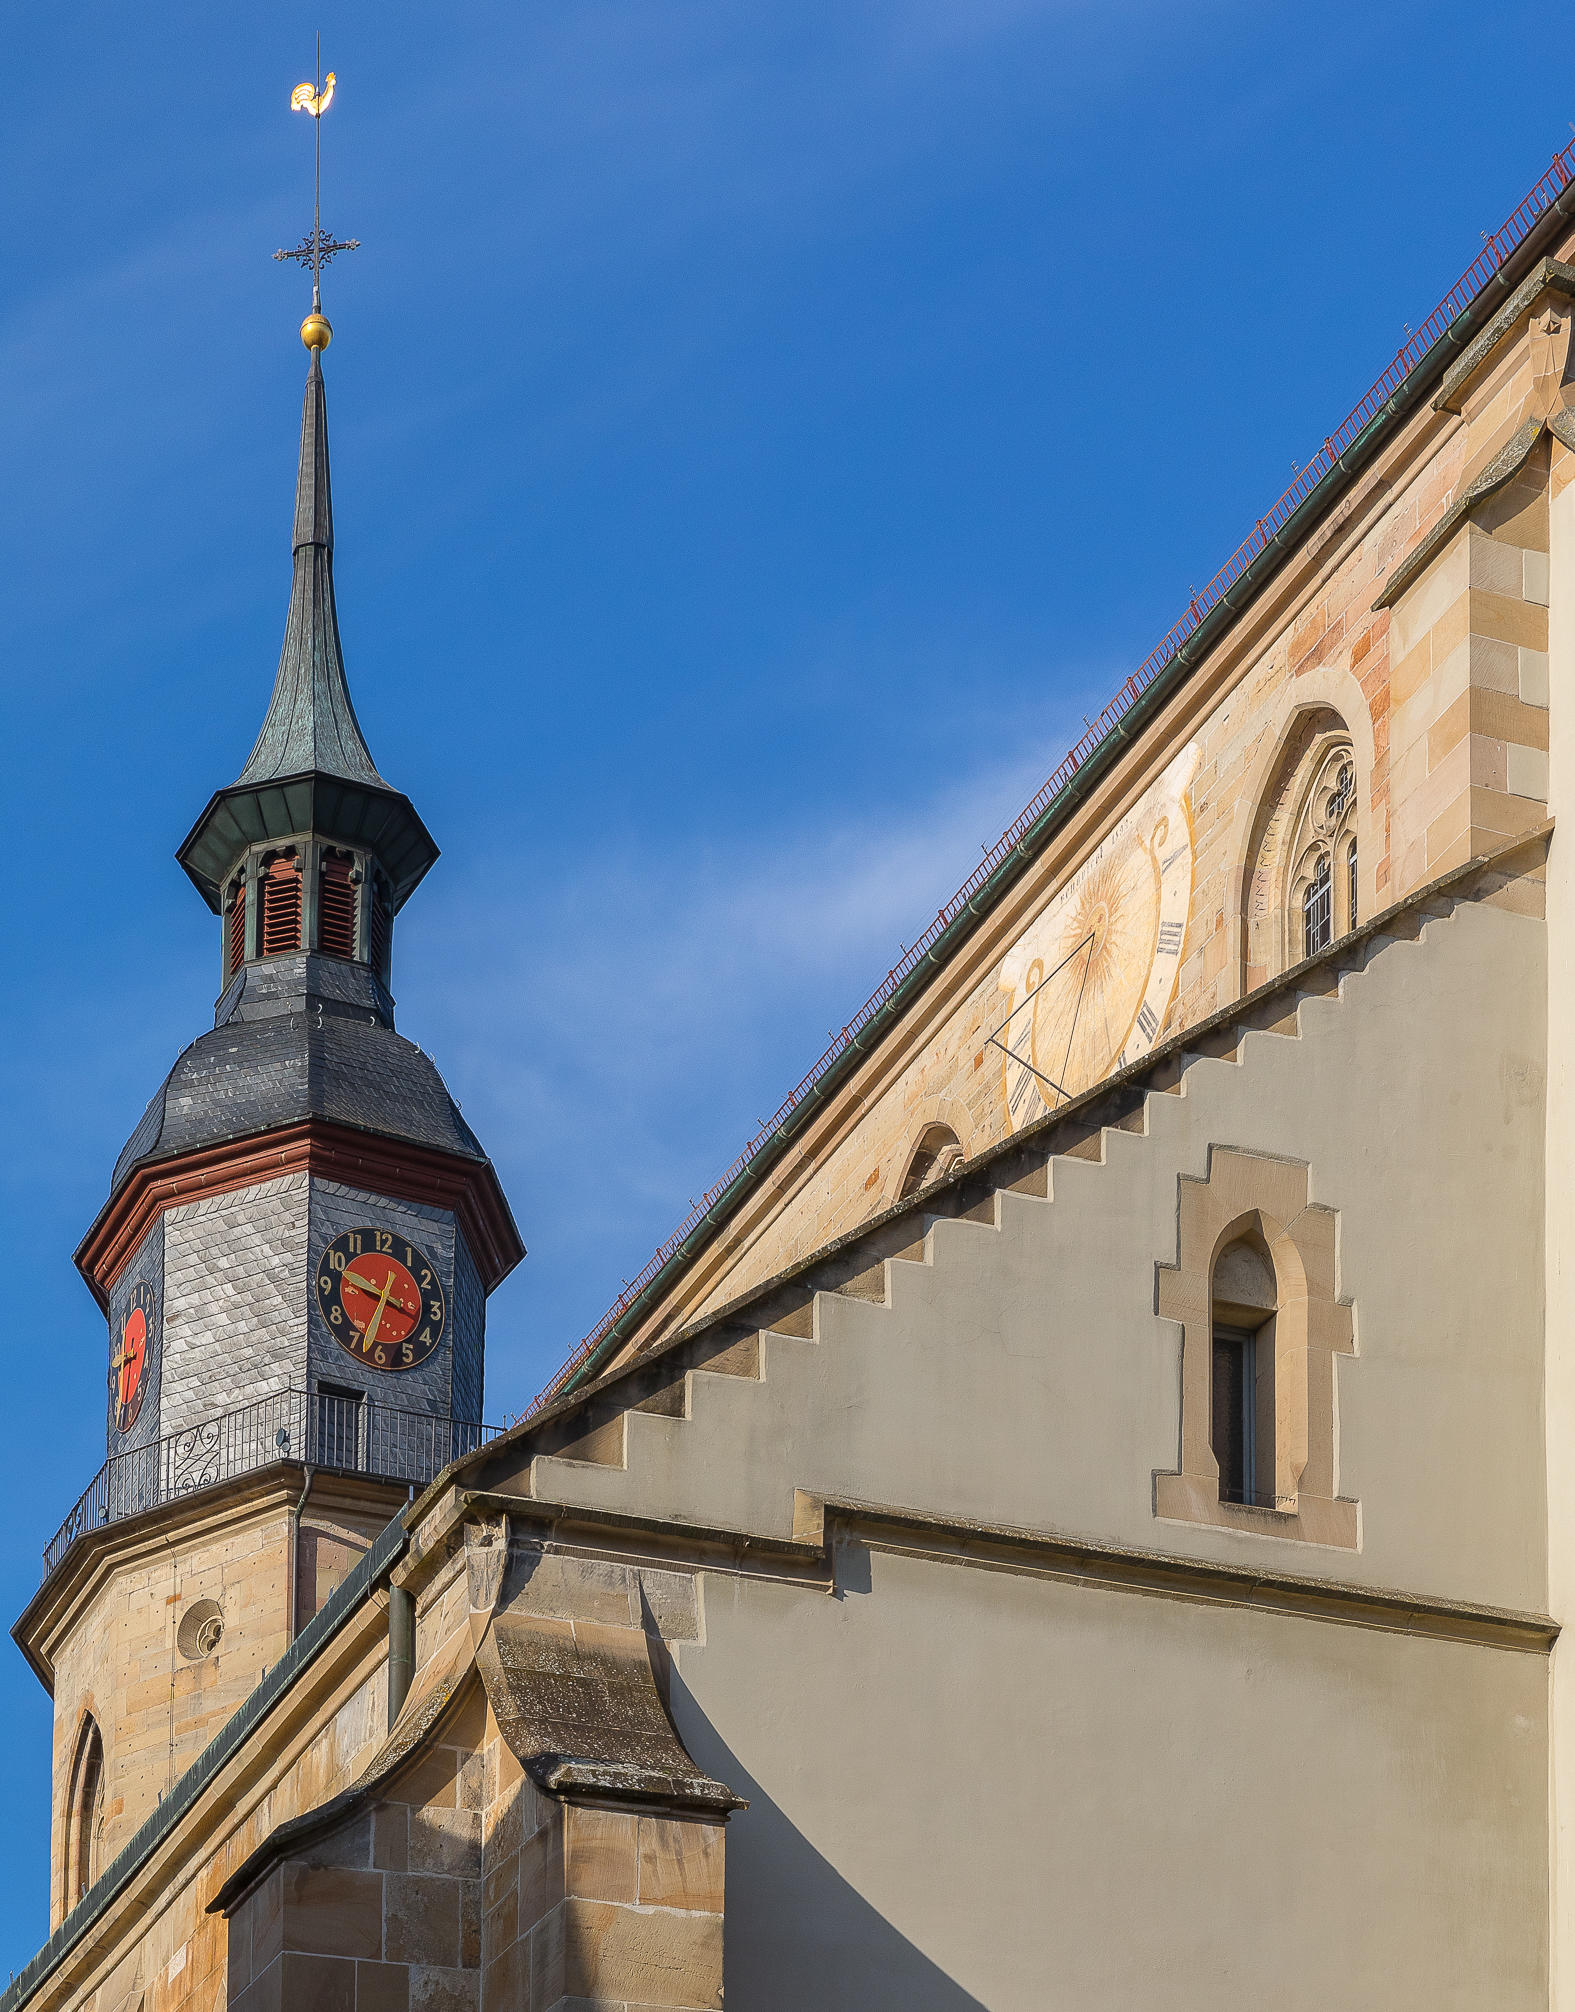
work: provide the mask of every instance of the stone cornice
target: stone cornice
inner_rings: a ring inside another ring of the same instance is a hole
[[[234,1532],[298,1502],[304,1469],[301,1462],[277,1461],[82,1534],[40,1586],[11,1630],[12,1638],[44,1686],[53,1694],[55,1647],[112,1573],[166,1551],[176,1536],[187,1546]],[[323,1474],[315,1478],[313,1507],[368,1512],[385,1518],[399,1510],[408,1485],[364,1476]]]
[[[489,1294],[526,1253],[491,1162],[474,1160],[313,1118],[266,1133],[197,1149],[140,1167],[105,1205],[75,1254],[75,1263],[101,1307],[107,1308],[109,1290],[156,1217],[163,1211],[206,1195],[232,1192],[299,1170],[388,1197],[453,1211]]]
[[[1473,381],[1506,341],[1529,317],[1541,297],[1550,291],[1575,301],[1575,267],[1551,257],[1542,258],[1510,298],[1449,369],[1433,402],[1434,410],[1459,413]]]

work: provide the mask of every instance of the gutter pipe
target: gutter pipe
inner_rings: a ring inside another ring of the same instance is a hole
[[[1410,413],[1515,286],[1554,227],[1575,215],[1574,179],[1545,210],[1516,253],[1485,282],[1480,293],[1457,314],[1407,376],[1210,609],[1161,670],[965,906],[777,1128],[761,1144],[745,1168],[555,1393],[564,1398],[595,1378],[676,1274],[681,1273],[782,1157],[810,1114],[884,1035],[895,1016],[930,982],[931,975],[1021,876],[1054,833],[1112,765],[1124,742],[1182,682],[1298,544],[1372,459],[1392,426]]]

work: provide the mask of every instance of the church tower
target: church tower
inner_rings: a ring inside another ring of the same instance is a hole
[[[218,923],[219,991],[213,1026],[184,1050],[126,1144],[76,1262],[109,1323],[106,1461],[45,1553],[45,1580],[14,1633],[55,1699],[53,1918],[60,1918],[309,1619],[400,1504],[483,1438],[485,1299],[524,1253],[494,1169],[426,1054],[394,1029],[395,919],[438,855],[414,805],[378,772],[351,703],[338,630],[323,355],[332,331],[316,308],[301,330],[310,354],[301,429],[289,611],[273,694],[258,739],[236,780],[211,797],[177,856]]]

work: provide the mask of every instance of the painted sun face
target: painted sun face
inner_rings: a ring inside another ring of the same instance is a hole
[[[1002,1091],[1013,1130],[1055,1108],[1148,1051],[1160,1039],[1176,987],[1192,892],[1192,840],[1185,790],[1197,757],[1189,748],[1065,886],[1003,962],[998,983],[1012,1003],[993,1039],[1002,1057]]]

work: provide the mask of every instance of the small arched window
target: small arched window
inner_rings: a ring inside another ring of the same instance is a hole
[[[68,1911],[87,1893],[94,1875],[98,1831],[102,1814],[103,1790],[103,1743],[97,1724],[90,1715],[84,1719],[77,1746],[68,1794],[65,1846],[65,1906]]]
[[[338,849],[324,849],[320,864],[317,927],[317,948],[324,954],[348,960],[356,958],[356,919],[358,876],[353,855]]]
[[[301,874],[299,857],[293,847],[283,852],[264,856],[258,882],[261,912],[259,955],[266,957],[297,950],[301,947]]]
[[[899,1191],[899,1201],[907,1199],[941,1179],[957,1165],[963,1157],[961,1145],[954,1131],[944,1124],[933,1124],[924,1131],[915,1147]]]
[[[1353,834],[1348,844],[1346,856],[1346,929],[1353,929],[1357,926],[1359,914],[1358,897],[1358,864],[1357,841]]]
[[[1212,1281],[1211,1324],[1212,1328],[1210,1436],[1219,1471],[1220,1501],[1275,1507],[1274,1386],[1274,1338],[1276,1283],[1268,1254],[1256,1240],[1247,1237],[1230,1244],[1216,1260]]]

